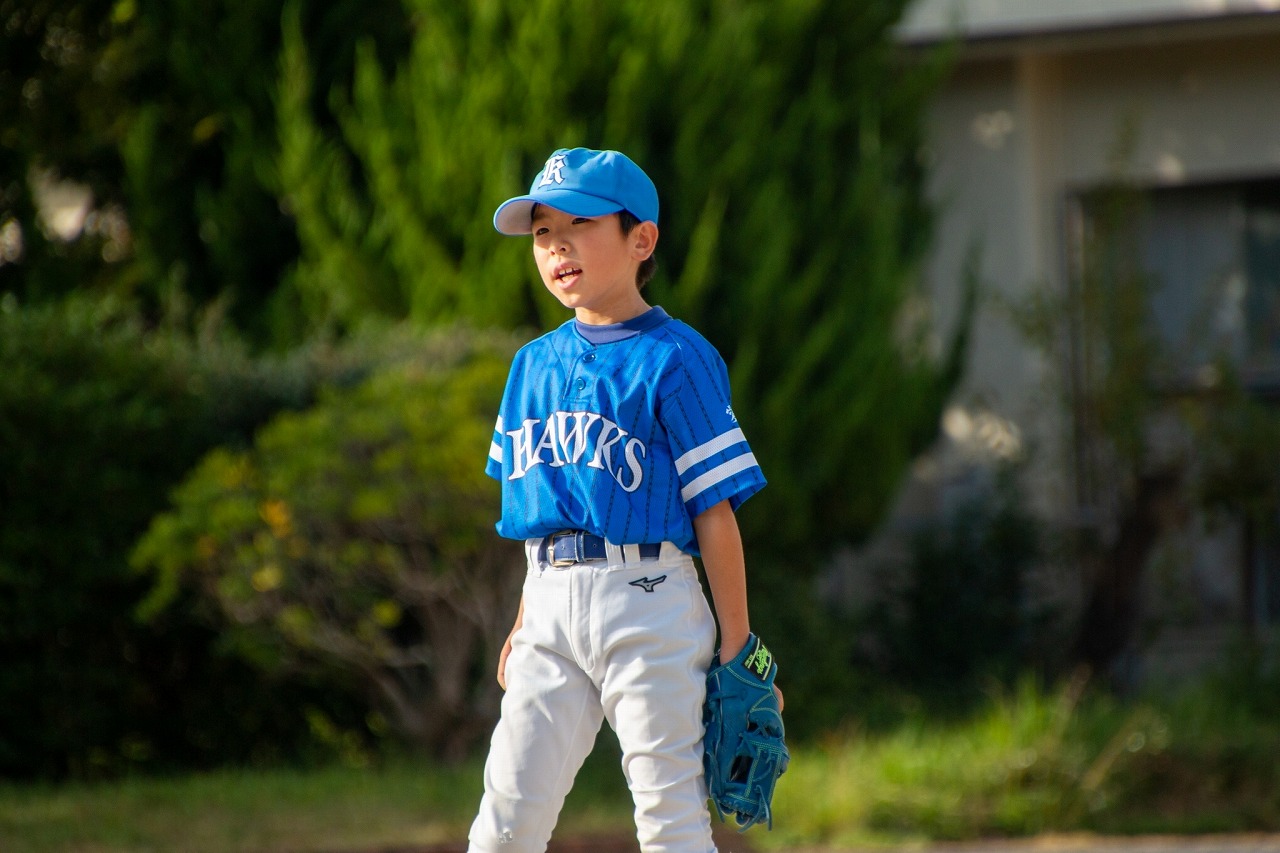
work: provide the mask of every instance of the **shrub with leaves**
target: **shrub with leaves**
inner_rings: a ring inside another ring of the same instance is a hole
[[[211,447],[247,445],[254,430],[279,411],[308,405],[320,375],[357,373],[363,353],[333,360],[323,346],[282,359],[254,356],[211,317],[195,337],[168,324],[155,328],[128,301],[81,296],[30,306],[11,296],[0,300],[0,618],[0,774],[12,778],[108,775],[143,768],[155,769],[297,756],[308,749],[301,709],[319,698],[299,682],[267,684],[242,662],[221,654],[208,627],[194,622],[182,598],[160,620],[140,625],[132,615],[148,584],[129,569],[128,555],[154,515],[165,508],[169,492]],[[336,717],[329,693],[315,706]]]
[[[445,331],[424,340],[419,356],[380,371],[355,387],[328,391],[312,409],[280,416],[261,431],[251,450],[211,452],[175,493],[173,510],[157,518],[135,552],[135,565],[157,572],[158,586],[144,610],[160,609],[183,584],[191,583],[216,604],[229,642],[264,669],[328,672],[360,684],[392,728],[408,739],[446,757],[459,757],[488,726],[496,709],[496,683],[489,672],[512,620],[521,577],[521,549],[495,535],[499,491],[482,471],[512,346]]]

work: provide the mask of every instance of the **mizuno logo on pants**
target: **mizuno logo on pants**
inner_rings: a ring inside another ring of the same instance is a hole
[[[662,575],[655,579],[650,579],[646,577],[630,582],[629,585],[642,588],[645,592],[650,593],[654,592],[656,586],[666,580],[667,575]]]

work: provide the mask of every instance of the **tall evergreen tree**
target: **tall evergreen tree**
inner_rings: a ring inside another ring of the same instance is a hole
[[[0,290],[29,303],[91,288],[133,295],[156,307],[225,301],[239,325],[263,340],[288,337],[291,305],[270,310],[279,279],[299,251],[292,220],[279,207],[273,176],[276,135],[272,95],[280,48],[283,0],[73,0],[69,2],[0,0],[0,48],[7,60],[0,76],[0,229],[9,228],[6,252],[0,255]],[[358,40],[378,46],[366,58],[389,65],[407,49],[408,25],[399,0],[300,2],[294,16],[313,56],[317,93],[350,83]],[[92,211],[82,231],[56,236],[41,220],[36,197],[39,182],[72,182],[92,193]],[[323,95],[307,105],[322,128],[334,126]]]
[[[388,75],[365,48],[351,90],[336,107],[342,137],[327,136],[307,107],[317,96],[308,52],[298,25],[287,27],[279,95],[282,190],[297,223],[302,255],[289,286],[313,322],[352,326],[372,315],[408,316],[426,325],[463,318],[478,324],[550,326],[566,315],[535,279],[525,244],[495,238],[490,221],[494,205],[527,185],[551,149],[578,145],[625,150],[654,176],[662,201],[659,275],[649,296],[706,333],[729,361],[737,411],[774,484],[744,512],[744,530],[761,545],[800,559],[867,534],[883,512],[906,464],[930,439],[960,359],[926,352],[924,327],[907,322],[919,304],[918,268],[931,229],[919,162],[921,110],[937,73],[932,65],[906,62],[895,50],[891,29],[903,10],[903,0],[857,4],[787,0],[664,3],[537,0],[515,3],[409,0],[414,33],[410,56]]]

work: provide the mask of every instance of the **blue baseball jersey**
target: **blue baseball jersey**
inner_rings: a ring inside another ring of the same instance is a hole
[[[571,320],[522,348],[513,360],[493,436],[486,472],[502,484],[502,514],[496,530],[511,539],[533,538],[568,529],[588,531],[619,545],[671,541],[688,553],[698,553],[692,519],[726,498],[734,509],[765,485],[765,479],[732,410],[726,366],[717,351],[696,331],[657,308],[618,326],[592,327]]]

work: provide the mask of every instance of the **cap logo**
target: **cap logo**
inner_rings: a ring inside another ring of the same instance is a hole
[[[564,181],[563,170],[565,167],[565,155],[561,154],[553,154],[548,160],[544,167],[543,176],[538,186],[547,186],[553,184],[562,184]]]
[[[559,148],[550,153],[539,172],[533,174],[528,194],[508,199],[494,212],[494,227],[501,233],[510,235],[531,234],[531,213],[537,205],[543,204],[575,217],[596,218],[627,210],[641,221],[658,222],[659,202],[653,183],[637,164],[618,151],[581,148]]]

